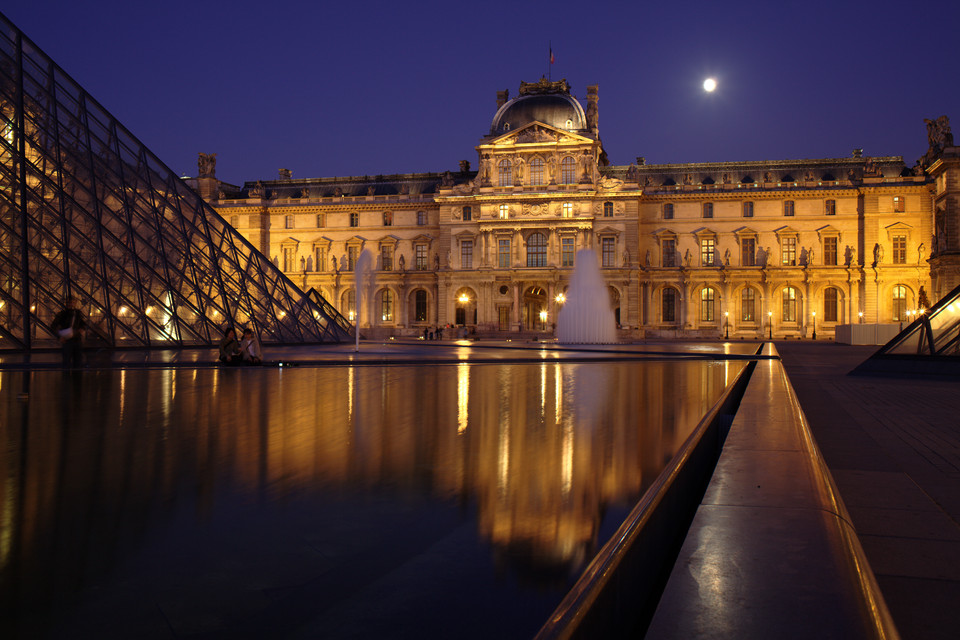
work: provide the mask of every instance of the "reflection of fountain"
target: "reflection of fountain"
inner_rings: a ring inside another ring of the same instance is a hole
[[[575,267],[565,302],[558,314],[557,323],[557,341],[564,344],[607,344],[616,342],[616,324],[614,314],[610,304],[609,294],[594,251],[589,249],[584,249],[577,252]]]
[[[361,309],[363,309],[363,304],[369,304],[370,294],[373,287],[372,256],[371,252],[365,249],[361,253],[354,266],[355,284],[355,339],[356,343],[355,350],[359,352],[359,347],[361,316]],[[368,323],[371,315],[368,313]]]

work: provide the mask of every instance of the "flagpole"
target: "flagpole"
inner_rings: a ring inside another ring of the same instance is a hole
[[[548,57],[548,80],[552,81],[552,65],[553,61],[552,46],[552,41],[548,41],[549,50]]]

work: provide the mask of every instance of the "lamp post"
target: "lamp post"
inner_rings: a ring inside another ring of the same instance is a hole
[[[769,335],[769,339],[772,340],[773,339],[772,332],[772,311],[768,311],[768,319]]]
[[[548,315],[546,309],[542,309],[544,310],[541,310],[539,315],[541,322],[541,330],[545,330],[545,326]]]
[[[726,311],[724,312],[725,318],[725,340],[729,340],[729,313],[730,312]]]
[[[859,323],[862,324],[863,324],[864,320],[864,315],[863,311],[861,311],[858,313],[859,319]]]
[[[813,328],[812,339],[816,341],[816,315],[817,315],[816,311],[812,311],[813,324]]]

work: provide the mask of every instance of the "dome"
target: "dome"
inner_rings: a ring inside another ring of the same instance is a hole
[[[539,88],[539,84],[525,83],[521,86],[521,95],[508,101],[499,108],[492,122],[490,134],[499,134],[520,128],[535,121],[563,130],[578,131],[585,131],[587,127],[585,113],[580,103],[565,90],[566,86],[564,81],[562,89],[551,86],[548,90],[535,92],[527,87],[535,87]]]

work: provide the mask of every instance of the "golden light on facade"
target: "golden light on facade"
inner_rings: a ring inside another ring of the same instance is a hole
[[[556,295],[555,300],[558,304],[564,304],[566,299],[565,295],[562,291]]]
[[[470,300],[467,294],[464,293],[459,296],[458,301],[462,304],[467,304]]]
[[[547,320],[548,314],[546,310],[545,309],[540,311],[540,319],[543,323]]]

